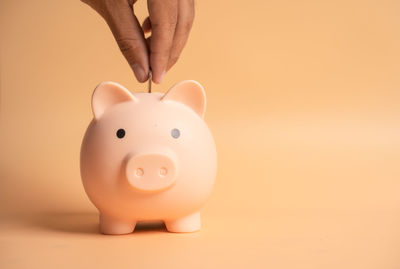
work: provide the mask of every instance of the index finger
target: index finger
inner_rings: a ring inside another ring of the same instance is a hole
[[[148,0],[149,17],[151,22],[152,33],[150,47],[150,65],[152,69],[153,77],[153,81],[160,84],[166,71],[169,59],[177,21],[178,11],[178,0]]]

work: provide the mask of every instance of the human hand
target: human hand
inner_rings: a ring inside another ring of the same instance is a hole
[[[100,14],[105,20],[109,26],[121,51],[131,67],[136,77],[139,82],[144,82],[148,79],[149,67],[152,71],[153,82],[160,84],[165,74],[177,61],[187,41],[192,25],[194,17],[194,0],[147,0],[147,4],[149,15],[144,21],[142,27],[134,13],[134,3],[138,0],[81,0],[90,6]],[[144,33],[152,33],[146,40]]]

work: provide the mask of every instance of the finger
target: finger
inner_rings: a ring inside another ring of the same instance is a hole
[[[193,22],[195,13],[194,4],[194,0],[179,0],[178,5],[178,17],[177,24],[172,45],[171,49],[170,56],[167,67],[167,71],[176,63],[188,39],[190,31],[192,27]]]
[[[148,17],[143,21],[142,25],[142,29],[145,34],[147,34],[151,32],[151,25],[150,18]]]
[[[151,30],[152,32],[150,46],[150,65],[152,69],[153,77],[153,81],[156,83],[161,83],[166,71],[175,30],[177,21],[178,8],[178,4],[177,0],[148,0],[149,15],[151,23]]]
[[[147,39],[146,37],[146,44],[149,51],[150,51],[151,37],[150,35]]]
[[[132,6],[128,2],[120,1],[116,1],[115,5],[105,18],[116,40],[121,51],[131,67],[136,77],[139,82],[145,82],[148,78],[149,63],[148,58],[148,49],[147,51],[146,43],[142,29],[136,17],[133,12]]]

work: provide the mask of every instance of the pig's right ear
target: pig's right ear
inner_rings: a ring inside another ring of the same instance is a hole
[[[112,106],[119,103],[129,101],[136,101],[136,99],[128,89],[117,83],[113,82],[101,82],[95,89],[92,96],[92,109],[94,117],[96,120],[100,118],[107,109]]]

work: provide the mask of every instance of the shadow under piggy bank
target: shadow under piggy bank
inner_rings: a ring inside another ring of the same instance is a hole
[[[49,212],[38,215],[34,218],[32,222],[36,226],[43,229],[56,231],[68,233],[87,234],[97,234],[101,235],[99,228],[99,217],[98,213],[90,212]],[[142,233],[163,232],[167,232],[166,228],[163,222],[140,222],[137,224],[133,233]]]

